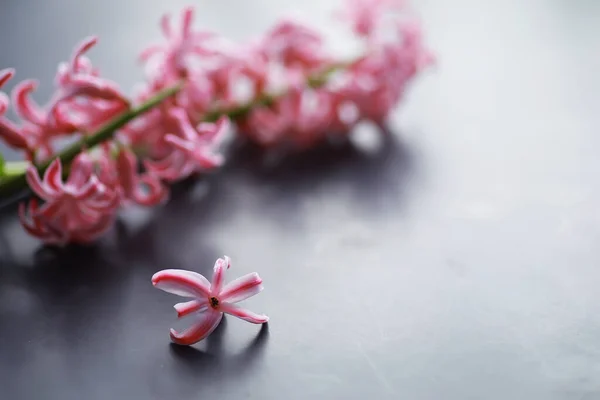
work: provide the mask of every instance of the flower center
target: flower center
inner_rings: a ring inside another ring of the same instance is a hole
[[[210,301],[210,306],[213,308],[217,308],[219,304],[219,300],[215,297],[211,297],[209,301]]]

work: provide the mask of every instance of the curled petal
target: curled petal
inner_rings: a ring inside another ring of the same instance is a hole
[[[46,201],[51,199],[55,197],[58,193],[51,187],[49,187],[42,182],[40,178],[37,170],[34,166],[30,165],[26,171],[26,179],[28,184],[30,188],[37,196]]]
[[[144,206],[153,206],[161,203],[167,200],[169,195],[169,191],[167,187],[161,183],[159,179],[149,174],[147,174],[139,179],[140,185],[138,184],[134,193],[134,201],[138,204]],[[144,193],[142,186],[147,187],[147,192]]]
[[[170,337],[173,342],[180,345],[191,345],[207,337],[217,327],[221,320],[223,315],[222,313],[213,310],[209,310],[204,313],[199,321],[182,332],[179,333],[173,329],[170,330]]]
[[[43,222],[38,214],[37,200],[33,199],[30,202],[28,207],[23,203],[19,203],[18,215],[23,228],[31,235],[43,241],[48,244],[62,244],[66,243],[68,238],[66,233]],[[27,214],[29,214],[29,218],[28,218]]]
[[[23,119],[37,125],[43,125],[45,122],[43,113],[39,108],[37,104],[30,99],[31,92],[33,92],[37,87],[38,83],[34,80],[27,80],[18,84],[13,91],[13,101],[16,113]]]
[[[9,100],[7,95],[1,92],[0,93],[0,116],[4,114],[8,108],[9,104]]]
[[[239,302],[257,294],[263,291],[262,280],[257,273],[251,273],[238,278],[231,282],[224,287],[220,294],[220,299],[225,302],[230,303],[234,303]]]
[[[75,77],[71,80],[69,89],[60,100],[66,100],[78,96],[88,96],[94,98],[113,101],[118,101],[128,105],[129,102],[116,85],[109,81],[90,75],[80,76]]]
[[[155,287],[161,290],[184,297],[209,297],[211,292],[210,288],[210,284],[206,278],[197,273],[189,271],[172,269],[159,271],[152,276],[152,282]]]
[[[245,309],[243,309],[233,304],[227,303],[222,303],[219,308],[222,312],[235,316],[248,322],[256,324],[262,324],[268,322],[269,318],[265,315],[261,315]]]
[[[79,68],[79,59],[88,51],[97,44],[98,40],[98,36],[91,36],[82,40],[76,47],[73,54],[71,61],[71,66],[72,72],[77,73]]]
[[[231,262],[229,257],[225,256],[224,259],[219,258],[215,263],[214,267],[214,271],[212,283],[211,288],[211,294],[214,296],[218,296],[223,286],[224,281],[225,271],[230,268]]]
[[[28,143],[24,134],[23,131],[9,120],[3,117],[0,117],[0,138],[5,141],[8,145],[17,149],[28,149]]]
[[[180,303],[175,304],[174,307],[177,313],[179,318],[183,317],[192,313],[206,310],[208,307],[208,300],[191,300],[191,301]]]
[[[12,68],[8,68],[0,70],[0,87],[1,87],[9,80],[14,76],[15,72],[16,71]]]
[[[61,163],[60,158],[56,158],[50,165],[46,171],[44,175],[44,183],[45,187],[49,188],[56,191],[60,191],[63,189],[62,176],[62,167]]]

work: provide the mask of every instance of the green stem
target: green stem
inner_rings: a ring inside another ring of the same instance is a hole
[[[94,133],[69,146],[61,151],[58,156],[61,160],[63,166],[67,166],[82,150],[91,148],[113,138],[115,132],[137,117],[147,112],[158,105],[163,101],[179,92],[183,86],[182,82],[163,90],[139,106],[128,111],[118,116]],[[27,184],[25,174],[26,169],[29,163],[24,161],[17,162],[4,162],[2,175],[0,181],[0,197],[14,194],[26,188]],[[276,94],[265,94],[246,104],[227,110],[218,109],[206,114],[203,120],[207,122],[214,122],[221,116],[225,115],[234,120],[243,117],[255,108],[273,104],[276,99],[287,94],[283,92]],[[334,64],[326,70],[308,78],[307,83],[309,87],[316,88],[324,85],[332,73],[345,67],[348,63]],[[38,172],[42,175],[56,157],[37,166]]]

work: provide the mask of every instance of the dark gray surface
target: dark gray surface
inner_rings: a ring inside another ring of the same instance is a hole
[[[93,249],[70,249],[58,255],[35,251],[37,244],[22,232],[11,211],[2,216],[0,286],[0,384],[3,399],[90,399],[434,399],[600,399],[600,251],[599,106],[600,80],[600,3],[593,0],[533,0],[529,1],[423,0],[416,5],[424,20],[429,42],[440,58],[440,66],[417,81],[393,120],[394,138],[380,152],[366,155],[348,149],[312,154],[270,170],[261,167],[254,152],[241,150],[223,171],[197,184],[181,185],[170,205],[152,212],[131,211],[118,230]],[[157,19],[167,5],[155,0],[86,2],[71,0],[3,0],[0,12],[1,66],[17,66],[20,78],[35,76],[43,80],[40,93],[47,96],[55,65],[84,34],[99,33],[102,44],[92,55],[107,75],[130,88],[141,75],[133,62],[135,52],[158,35]],[[185,268],[207,273],[216,258],[225,253],[234,259],[229,278],[256,270],[262,275],[267,290],[247,303],[249,308],[272,317],[265,329],[230,318],[210,339],[192,349],[169,346],[168,327],[178,326],[172,306],[179,298],[153,289],[149,277],[160,268]],[[296,1],[223,1],[199,3],[202,22],[237,38],[260,32]],[[318,24],[331,4],[312,1],[302,6]],[[174,11],[185,2],[172,2]]]

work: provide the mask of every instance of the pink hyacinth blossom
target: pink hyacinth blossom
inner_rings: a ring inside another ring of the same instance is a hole
[[[128,149],[122,149],[117,157],[116,164],[119,186],[122,197],[125,201],[131,201],[137,204],[145,206],[151,206],[159,204],[165,201],[168,195],[168,191],[157,176],[150,174],[139,175],[137,172],[137,160],[134,154]]]
[[[26,80],[19,83],[12,92],[13,104],[16,113],[23,121],[22,127],[14,127],[22,137],[20,145],[15,147],[28,151],[28,158],[33,159],[34,153],[37,153],[37,159],[44,159],[53,153],[51,141],[60,136],[73,134],[77,131],[77,127],[60,114],[52,116],[51,113],[40,108],[36,102],[30,98],[31,93],[37,88],[38,83],[34,80]]]
[[[20,217],[22,224],[29,233],[49,243],[59,243],[67,241],[84,242],[93,240],[110,228],[118,203],[119,198],[115,190],[103,184],[95,173],[95,163],[86,153],[82,153],[73,161],[68,179],[64,183],[62,177],[62,166],[59,158],[52,162],[41,179],[36,168],[31,166],[27,169],[26,178],[31,190],[40,198],[45,201],[44,205],[38,208],[35,201],[31,203],[28,208],[29,218],[27,217],[24,204],[21,204]]]
[[[201,123],[195,130],[187,118],[179,115],[180,129],[179,134],[166,134],[164,141],[171,146],[171,153],[161,160],[155,161],[146,160],[145,165],[149,172],[168,181],[173,181],[185,178],[196,172],[215,168],[223,164],[223,157],[215,152],[215,147],[230,126],[230,120],[226,117],[222,117],[215,123]]]
[[[268,57],[282,63],[285,67],[292,68],[299,68],[303,70],[312,70],[323,67],[330,58],[324,55],[323,46],[323,38],[321,34],[310,27],[300,22],[289,18],[283,20],[274,27],[265,37],[262,44],[263,50]]]
[[[10,102],[8,96],[4,93],[0,91],[0,137],[4,140],[7,145],[16,149],[22,149],[27,147],[27,141],[21,129],[9,120],[3,116],[7,110]],[[0,70],[0,88],[9,80],[14,76],[15,71],[11,68]]]
[[[224,260],[220,258],[215,262],[212,282],[210,282],[202,275],[191,271],[171,269],[160,271],[153,275],[152,282],[155,287],[166,292],[194,299],[183,303],[179,303],[174,306],[179,318],[195,313],[199,318],[192,326],[180,333],[171,328],[170,333],[171,340],[175,343],[182,345],[191,345],[207,337],[217,327],[225,312],[226,313],[255,324],[263,324],[268,322],[269,318],[241,308],[235,304],[261,292],[263,288],[261,279],[257,273],[251,273],[243,276],[225,285],[224,280],[225,271],[230,268],[230,259],[225,255]]]
[[[160,73],[165,75],[172,79],[184,78],[190,75],[190,58],[197,58],[212,53],[206,45],[206,42],[214,37],[214,34],[204,31],[196,32],[192,30],[192,24],[194,11],[193,7],[185,7],[181,14],[181,24],[179,32],[173,29],[170,16],[166,13],[161,20],[161,30],[168,43],[162,44],[155,44],[148,47],[141,53],[140,58],[143,62],[147,62],[156,56],[159,60],[159,69]]]
[[[36,199],[31,199],[27,207],[24,202],[19,205],[19,218],[25,230],[31,235],[50,245],[64,245],[70,243],[90,243],[96,240],[109,230],[114,222],[114,215],[110,214],[102,214],[88,223],[75,226],[69,229],[44,217]]]
[[[349,22],[354,32],[361,37],[371,37],[375,29],[380,25],[382,17],[391,11],[399,11],[406,7],[406,0],[346,0],[344,9],[336,13],[341,18]]]
[[[76,47],[69,63],[62,63],[59,67],[56,79],[58,90],[50,104],[50,112],[55,118],[60,119],[60,113],[57,115],[57,106],[63,102],[69,101],[82,97],[92,100],[98,100],[112,102],[116,109],[115,113],[121,112],[125,110],[129,107],[129,101],[114,82],[99,77],[98,71],[94,69],[89,60],[83,56],[88,51],[97,43],[98,38],[94,36],[85,39]]]

